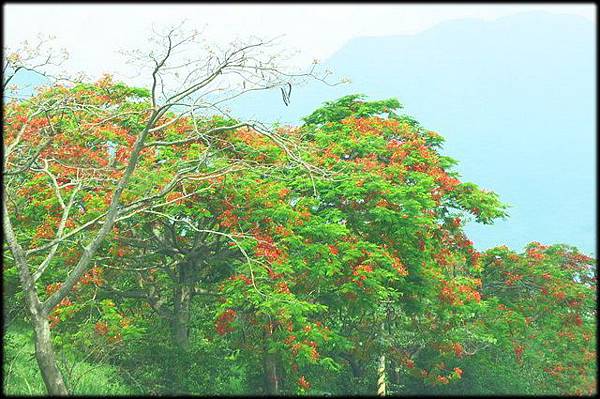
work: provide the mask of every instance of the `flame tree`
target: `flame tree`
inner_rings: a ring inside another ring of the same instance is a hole
[[[280,67],[282,54],[272,47],[274,42],[257,40],[233,43],[224,50],[207,47],[198,32],[176,27],[151,39],[152,52],[131,52],[131,61],[151,78],[149,88],[130,88],[106,78],[93,84],[79,83],[51,87],[28,99],[6,102],[4,110],[3,172],[4,186],[2,201],[4,239],[11,256],[6,256],[17,268],[32,327],[35,332],[36,356],[48,393],[63,395],[69,393],[55,359],[48,318],[58,307],[69,304],[68,295],[92,268],[96,254],[118,223],[143,209],[153,209],[179,183],[190,176],[202,175],[202,158],[190,159],[187,164],[179,162],[171,168],[165,167],[161,182],[147,180],[141,166],[155,163],[162,149],[193,142],[221,131],[257,124],[251,121],[225,126],[206,124],[187,129],[187,136],[176,142],[167,137],[168,129],[191,115],[224,114],[223,107],[229,101],[251,91],[271,89],[309,78],[324,79],[315,73],[315,66],[306,72],[287,71]],[[13,76],[26,70],[41,70],[51,62],[51,58],[45,58],[39,47],[9,53],[5,60],[3,89],[6,94]],[[65,256],[69,252],[71,263],[55,283],[54,289],[40,290],[39,285]],[[264,134],[281,145],[286,145],[263,127]]]

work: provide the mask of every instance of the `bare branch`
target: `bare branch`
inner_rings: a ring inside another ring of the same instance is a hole
[[[59,196],[63,210],[62,216],[57,230],[56,237],[56,244],[51,247],[50,251],[44,260],[40,265],[32,277],[34,282],[38,280],[50,263],[53,258],[60,243],[66,223],[76,195],[81,187],[81,182],[74,188],[72,192],[67,205],[65,206],[60,195],[56,181],[52,175],[51,176],[56,187],[57,195]]]

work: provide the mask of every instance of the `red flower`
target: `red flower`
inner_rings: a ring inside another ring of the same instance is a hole
[[[224,335],[230,332],[235,331],[229,324],[234,320],[236,316],[236,312],[232,309],[228,309],[218,317],[215,325],[218,335]]]
[[[516,347],[515,345],[514,352],[517,360],[519,363],[522,359],[522,355],[524,348],[522,345],[517,345]]]
[[[97,322],[95,325],[95,331],[100,335],[105,335],[108,331],[108,327],[106,323],[102,322]]]
[[[302,376],[298,379],[297,383],[301,388],[305,389],[309,389],[310,387],[310,383],[306,380],[304,376]]]
[[[295,335],[291,335],[287,337],[284,341],[285,344],[287,345],[291,345],[292,342],[296,340],[296,336]]]
[[[283,293],[290,293],[289,287],[288,287],[287,283],[283,282],[278,282],[280,283],[277,283],[278,292]]]
[[[457,367],[455,367],[454,370],[460,379],[462,377],[463,371],[463,370]]]
[[[317,361],[319,358],[319,353],[314,347],[311,351],[310,356],[313,361]]]
[[[290,190],[286,188],[284,188],[279,191],[279,198],[282,199],[283,199],[289,194]]]
[[[331,254],[333,255],[337,255],[339,252],[338,248],[334,245],[329,245],[329,249]]]
[[[566,296],[564,292],[560,291],[558,292],[557,292],[553,295],[556,299],[561,300],[565,299]]]
[[[461,344],[459,343],[454,343],[453,345],[453,349],[456,356],[458,357],[462,357],[463,353],[463,348]]]

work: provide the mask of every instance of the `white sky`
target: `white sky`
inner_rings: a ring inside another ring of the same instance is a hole
[[[344,4],[340,5],[328,4],[171,4],[74,4],[4,4],[4,30],[5,46],[12,48],[24,40],[34,38],[39,33],[56,36],[55,46],[69,50],[70,58],[64,66],[69,71],[84,71],[94,78],[104,72],[118,73],[125,71],[124,58],[117,50],[145,47],[153,23],[157,27],[173,25],[187,18],[189,27],[206,28],[205,33],[209,41],[228,42],[236,37],[251,35],[267,38],[285,34],[280,43],[300,51],[297,60],[307,64],[315,58],[324,60],[351,38],[359,36],[375,36],[418,33],[445,20],[461,18],[493,19],[525,11],[542,10],[555,13],[580,15],[596,23],[595,4],[562,5],[558,4],[502,4],[498,5],[456,4],[419,5],[415,4]]]

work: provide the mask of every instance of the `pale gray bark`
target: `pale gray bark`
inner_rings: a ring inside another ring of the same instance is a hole
[[[35,356],[42,375],[43,380],[49,395],[64,396],[69,394],[65,384],[63,376],[61,372],[58,368],[55,354],[52,342],[48,319],[46,314],[42,314],[35,317],[33,321],[35,336]]]
[[[25,294],[25,299],[28,311],[31,318],[34,330],[35,348],[35,354],[38,365],[49,395],[67,395],[68,391],[64,382],[63,376],[58,368],[50,334],[50,330],[48,320],[48,314],[44,309],[38,298],[30,271],[22,248],[17,241],[12,226],[10,222],[6,205],[6,193],[2,194],[3,224],[4,236],[13,254],[19,273],[19,278]]]

